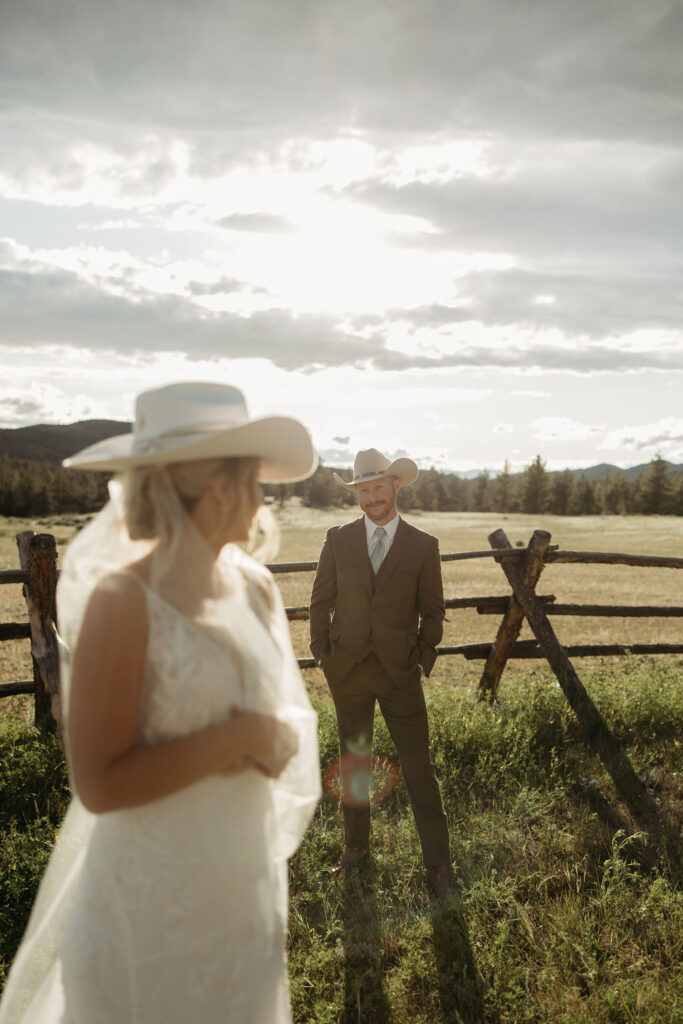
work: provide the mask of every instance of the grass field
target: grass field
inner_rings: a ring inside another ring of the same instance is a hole
[[[342,845],[340,813],[333,795],[326,792],[302,846],[291,862],[290,969],[296,1023],[435,1024],[460,1021],[670,1024],[683,1018],[683,904],[679,866],[663,846],[644,866],[636,822],[617,797],[611,778],[585,744],[561,691],[544,662],[518,661],[507,667],[496,706],[477,704],[473,696],[482,666],[451,656],[441,660],[426,687],[434,757],[448,814],[460,894],[439,907],[429,906],[420,863],[418,842],[403,783],[373,811],[373,860],[367,869],[343,882],[331,882],[328,872]],[[0,981],[14,949],[67,795],[65,775],[56,751],[29,726],[30,700],[20,697],[0,704],[0,831],[0,911],[4,926],[0,946]],[[589,693],[657,804],[663,836],[683,811],[681,656],[585,659],[575,663]],[[487,534],[502,525],[512,542],[527,542],[534,527],[547,529],[561,548],[675,555],[683,553],[683,520],[663,517],[569,518],[426,513],[406,518],[438,536],[442,552],[487,549]],[[564,602],[683,604],[683,576],[678,570],[565,565],[547,567],[537,589]],[[561,640],[681,641],[681,620],[552,619]],[[338,512],[315,512],[292,505],[279,513],[282,533],[279,561],[315,560],[328,526],[340,521]],[[447,597],[509,592],[500,568],[491,560],[446,564],[443,572]],[[322,765],[326,770],[337,756],[334,716],[321,673],[308,669],[304,674],[319,716]],[[449,614],[444,644],[493,639],[498,618],[459,611]],[[2,679],[30,678],[30,659],[24,643],[0,644]],[[278,576],[286,604],[307,604],[311,574]],[[29,523],[0,523],[0,568],[17,567],[14,532]],[[0,587],[0,621],[26,617],[19,587]],[[380,758],[395,757],[385,728],[378,715],[375,749]],[[298,655],[307,655],[307,623],[291,625]],[[67,539],[73,526],[33,525]]]

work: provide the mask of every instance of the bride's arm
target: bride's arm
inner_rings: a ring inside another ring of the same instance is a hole
[[[133,580],[120,575],[95,591],[88,607],[74,655],[67,726],[70,761],[75,788],[83,804],[92,812],[102,813],[149,803],[185,787],[207,775],[224,771],[245,758],[257,763],[267,775],[278,776],[295,750],[296,741],[292,730],[269,716],[247,713],[181,738],[147,746],[138,746],[138,722],[148,634],[145,600],[142,588]]]

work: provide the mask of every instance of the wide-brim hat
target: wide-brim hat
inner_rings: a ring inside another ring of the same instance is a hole
[[[360,485],[387,476],[393,476],[398,478],[402,486],[406,486],[414,482],[417,478],[419,471],[416,463],[409,458],[401,457],[393,461],[390,460],[376,449],[360,450],[354,462],[353,477],[351,481],[345,481],[336,472],[333,474],[338,483],[349,489],[354,489]]]
[[[303,424],[294,418],[277,415],[250,420],[244,396],[236,387],[216,383],[189,382],[173,384],[144,392],[137,396],[133,432],[112,437],[92,445],[64,460],[63,465],[69,468],[115,472],[180,462],[223,457],[254,457],[260,460],[259,480],[272,483],[292,482],[307,478],[316,470],[318,459],[310,434]]]

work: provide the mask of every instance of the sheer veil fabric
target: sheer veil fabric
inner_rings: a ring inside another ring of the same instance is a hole
[[[148,1024],[152,1021],[259,1024],[290,1021],[284,941],[287,912],[286,860],[298,847],[320,795],[317,725],[291,646],[289,629],[279,593],[268,571],[232,544],[224,548],[217,559],[182,507],[165,469],[155,470],[149,490],[149,518],[155,540],[131,541],[125,524],[123,484],[117,479],[110,486],[110,502],[72,542],[65,557],[57,592],[64,713],[68,712],[71,652],[75,650],[85,611],[95,587],[115,588],[133,575],[145,592],[149,634],[138,738],[148,744],[195,732],[242,709],[276,715],[296,728],[300,747],[280,777],[271,781],[251,767],[229,776],[212,776],[149,805],[96,816],[88,812],[74,792],[0,1004],[0,1024]]]

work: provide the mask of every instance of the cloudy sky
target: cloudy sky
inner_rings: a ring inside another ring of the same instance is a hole
[[[372,446],[446,469],[522,467],[540,453],[550,468],[646,463],[655,453],[683,462],[683,2],[676,0],[244,0],[2,0],[0,42],[0,427],[101,417],[130,420],[136,391],[180,379],[216,379],[243,387],[253,413],[295,412],[307,423],[326,462],[349,465],[356,449]]]

